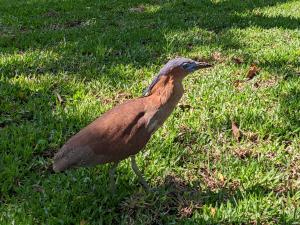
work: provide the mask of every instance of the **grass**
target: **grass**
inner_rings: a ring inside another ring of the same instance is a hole
[[[300,77],[300,2],[283,0],[239,0],[105,1],[2,0],[0,7],[0,224],[229,224],[299,224],[300,218]],[[51,173],[52,156],[68,138],[108,109],[128,98],[140,96],[144,88],[167,60],[178,55],[193,58],[203,58],[215,63],[213,68],[190,75],[184,82],[186,92],[180,104],[164,125],[153,137],[143,152],[138,155],[138,161],[152,187],[160,188],[158,193],[145,193],[134,176],[126,159],[117,170],[117,193],[114,197],[108,190],[108,164],[90,169],[80,169],[58,174]],[[244,81],[250,66],[254,62],[260,69],[260,73],[251,80]],[[240,142],[232,136],[231,121],[237,123],[242,133]],[[242,60],[240,64],[234,62],[234,58]]]

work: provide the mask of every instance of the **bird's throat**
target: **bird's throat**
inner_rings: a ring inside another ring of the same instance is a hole
[[[149,96],[152,107],[151,107],[155,115],[155,120],[158,120],[158,124],[162,124],[172,112],[181,98],[183,94],[183,87],[181,81],[179,81],[170,79],[165,82],[158,83],[153,90],[153,91],[150,96]]]
[[[155,86],[152,91],[152,96],[157,100],[159,100],[159,104],[162,106],[170,104],[175,106],[178,102],[182,96],[184,91],[183,88],[181,80],[172,79],[172,78],[160,80]]]
[[[147,128],[148,132],[152,133],[156,131],[164,122],[170,115],[173,111],[183,94],[183,89],[182,84],[183,83],[179,82],[168,81],[163,85],[156,87],[153,90],[152,94],[148,97],[151,103],[151,107],[147,109],[147,115],[149,115],[148,119]]]

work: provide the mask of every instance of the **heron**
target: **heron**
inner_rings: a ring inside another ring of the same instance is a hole
[[[138,167],[136,161],[136,154],[144,148],[154,133],[166,120],[170,115],[183,95],[184,91],[182,80],[189,74],[197,70],[212,66],[206,62],[199,62],[188,58],[178,57],[167,62],[161,69],[150,84],[144,91],[142,96],[125,102],[114,107],[99,117],[76,134],[69,139],[54,156],[53,170],[57,173],[71,168],[95,166],[101,164],[112,163],[109,173],[111,190],[115,191],[115,182],[114,178],[116,169],[120,161],[130,157],[131,166],[139,181],[146,190],[151,190]]]

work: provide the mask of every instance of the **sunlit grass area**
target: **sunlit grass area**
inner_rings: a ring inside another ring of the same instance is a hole
[[[300,1],[274,0],[239,0],[113,1],[2,0],[0,6],[0,224],[243,224],[297,224],[300,220],[300,6]],[[138,156],[138,162],[151,186],[158,190],[152,194],[142,190],[126,159],[117,169],[117,190],[115,195],[109,192],[108,177],[109,165],[73,170],[56,174],[52,172],[52,157],[68,138],[113,106],[130,98],[139,97],[152,78],[167,61],[177,56],[209,61],[214,64],[213,68],[200,71],[188,76],[184,82],[186,92],[179,105],[164,125],[156,133],[143,151]],[[252,80],[246,78],[251,65],[255,65],[260,70]],[[238,126],[240,139],[232,134],[232,122]]]

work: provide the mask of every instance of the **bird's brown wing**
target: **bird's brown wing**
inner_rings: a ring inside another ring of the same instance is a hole
[[[88,166],[121,160],[131,155],[135,154],[144,147],[152,135],[147,131],[146,126],[145,110],[143,98],[131,100],[115,107],[101,116],[74,136],[70,138],[66,144],[59,151],[54,158],[54,163],[53,167],[55,171],[62,171],[71,167],[84,166]]]

